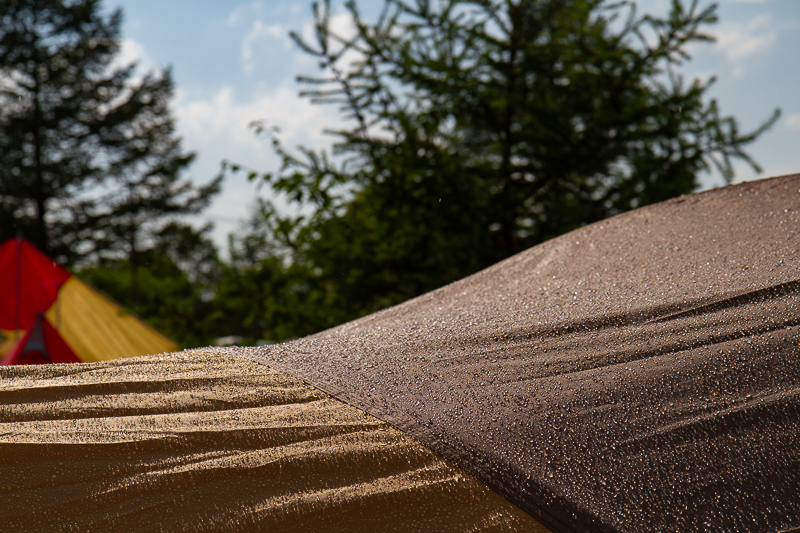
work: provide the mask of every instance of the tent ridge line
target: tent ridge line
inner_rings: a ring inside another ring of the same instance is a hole
[[[268,362],[264,359],[264,355],[275,348],[251,347],[237,347],[224,350],[227,354],[247,359],[292,376],[342,402],[382,421],[420,442],[424,446],[444,459],[467,472],[512,503],[538,520],[555,533],[616,533],[617,530],[608,524],[597,522],[597,517],[582,509],[578,509],[573,503],[542,484],[537,483],[528,487],[535,494],[525,494],[528,498],[523,498],[505,486],[498,477],[486,471],[469,459],[465,450],[461,450],[451,445],[439,435],[409,416],[403,416],[398,412],[389,412],[367,397],[359,397],[349,393],[327,380],[309,376],[307,372],[282,362],[274,360]],[[580,520],[567,522],[548,511],[546,506],[539,504],[537,500],[547,500],[551,508],[557,501],[563,509],[563,517],[573,515],[586,521],[594,522],[592,530],[579,527]]]

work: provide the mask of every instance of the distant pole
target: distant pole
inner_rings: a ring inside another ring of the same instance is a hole
[[[18,340],[20,327],[21,303],[21,290],[22,254],[22,242],[21,231],[17,230],[16,243],[17,260],[16,269],[16,285],[15,290],[16,294],[15,311],[15,340]]]
[[[61,302],[60,293],[60,289],[56,295],[55,308],[55,312],[56,322],[55,326],[56,330],[60,332],[61,307],[60,302]]]

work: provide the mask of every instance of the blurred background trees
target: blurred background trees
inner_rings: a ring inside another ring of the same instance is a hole
[[[118,65],[114,62],[120,50],[120,10],[104,18],[99,0],[5,0],[0,3],[0,222],[0,241],[21,234],[63,265],[84,270],[85,275],[116,299],[156,324],[181,322],[163,329],[178,339],[191,339],[192,307],[175,299],[197,291],[207,281],[198,272],[205,264],[189,261],[201,234],[178,222],[178,216],[200,213],[220,189],[221,176],[200,187],[181,177],[195,155],[182,151],[169,107],[174,92],[169,70],[137,76],[135,64]]]
[[[315,5],[315,40],[311,43],[292,33],[295,43],[319,62],[321,75],[300,77],[304,95],[316,103],[338,105],[343,126],[334,132],[333,155],[302,149],[294,153],[281,144],[276,130],[259,123],[257,130],[270,136],[284,163],[280,170],[260,177],[301,207],[312,206],[313,215],[300,218],[277,217],[297,264],[302,264],[330,294],[337,323],[387,307],[459,279],[540,242],[623,211],[692,192],[698,185],[698,174],[714,165],[730,182],[733,159],[741,159],[758,168],[743,149],[778,119],[778,111],[753,132],[741,133],[734,118],[721,115],[716,102],[705,97],[712,80],[686,82],[677,70],[689,56],[690,46],[712,40],[703,29],[716,22],[715,8],[674,0],[665,18],[638,14],[633,4],[595,0],[447,0],[440,2],[387,0],[379,20],[375,24],[363,20],[354,1],[345,4],[355,25],[351,35],[337,34],[332,27],[329,2]]]
[[[678,72],[693,45],[711,40],[704,30],[716,22],[715,7],[674,0],[665,17],[638,14],[633,4],[600,0],[388,0],[375,23],[362,19],[356,1],[345,4],[354,26],[346,36],[333,31],[330,3],[313,4],[315,37],[309,42],[292,33],[296,44],[319,63],[320,75],[299,77],[304,96],[321,105],[336,105],[342,119],[329,152],[283,146],[276,125],[256,121],[256,132],[266,136],[284,163],[274,172],[245,171],[298,209],[291,216],[260,200],[249,223],[230,238],[229,257],[221,257],[205,228],[190,227],[184,217],[202,212],[219,189],[221,176],[200,187],[182,177],[194,154],[182,151],[169,108],[174,89],[169,70],[138,75],[135,64],[118,66],[120,12],[103,18],[98,0],[6,0],[0,3],[0,239],[21,233],[91,283],[186,346],[208,344],[215,337],[238,334],[246,343],[302,336],[390,306],[459,279],[536,244],[586,224],[697,189],[699,173],[715,166],[730,181],[734,159],[756,166],[743,149],[774,123],[778,112],[754,131],[742,133],[733,117],[723,116],[707,92],[712,81],[684,80]],[[222,171],[235,174],[246,169],[225,163]]]

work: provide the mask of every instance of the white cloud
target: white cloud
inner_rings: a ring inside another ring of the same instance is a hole
[[[249,74],[255,71],[260,64],[268,61],[267,57],[275,55],[274,50],[277,45],[285,52],[293,52],[285,59],[296,66],[308,66],[317,64],[314,58],[299,51],[289,36],[290,31],[294,26],[284,23],[268,23],[264,20],[275,20],[275,11],[291,11],[295,17],[298,11],[308,9],[305,4],[298,2],[283,5],[279,8],[274,7],[268,13],[261,1],[256,1],[248,4],[242,4],[231,12],[227,21],[229,26],[244,26],[243,36],[240,41],[241,53],[240,58],[244,72]],[[332,34],[342,39],[352,38],[356,32],[354,21],[348,12],[343,11],[330,17],[330,26]],[[299,24],[301,38],[315,47],[316,41],[314,26],[314,18],[306,16],[303,23]],[[349,51],[342,60],[346,63],[355,59],[357,54]]]
[[[264,140],[257,137],[249,125],[255,120],[264,120],[268,126],[278,126],[281,130],[281,137],[288,145],[301,144],[311,147],[319,147],[328,144],[330,140],[322,131],[325,127],[332,127],[337,123],[336,110],[329,106],[313,105],[306,99],[298,97],[295,87],[285,84],[248,102],[236,102],[232,87],[223,87],[212,99],[183,102],[181,98],[176,104],[176,113],[182,132],[200,144],[213,144],[217,148],[224,143],[239,151],[243,148],[263,150],[266,144]]]
[[[187,149],[197,151],[198,157],[190,172],[201,184],[219,173],[221,160],[226,159],[260,172],[276,171],[280,164],[267,139],[256,136],[249,124],[255,120],[263,119],[266,125],[281,127],[280,137],[286,147],[294,151],[299,144],[309,148],[327,148],[333,139],[323,133],[323,129],[341,126],[341,120],[335,106],[314,105],[297,95],[297,87],[288,81],[276,89],[262,92],[250,100],[239,101],[233,87],[224,87],[210,98],[187,100],[181,91],[177,91],[174,107],[178,130]],[[237,230],[239,220],[247,217],[255,196],[266,195],[277,201],[280,207],[288,209],[287,204],[269,192],[268,188],[257,190],[257,183],[247,181],[241,173],[227,177],[222,192],[201,219],[215,222],[213,237],[222,250],[227,249],[227,233]]]
[[[119,53],[115,57],[110,66],[115,69],[129,66],[132,63],[137,62],[136,77],[143,75],[143,73],[154,69],[155,65],[153,60],[147,53],[144,46],[139,42],[133,39],[125,39],[121,40]]]
[[[276,41],[282,41],[283,48],[288,48],[291,44],[288,35],[288,29],[279,24],[266,25],[261,20],[257,20],[252,23],[250,30],[242,39],[242,61],[245,72],[252,72],[255,66],[255,58],[259,51],[270,45],[274,46]]]
[[[344,12],[334,15],[330,19],[330,28],[333,34],[344,39],[349,39],[356,35],[356,27],[353,19],[349,12]],[[316,42],[316,36],[313,18],[309,19],[304,25],[300,34],[305,42]]]
[[[734,65],[734,76],[741,76],[745,70],[745,60],[755,55],[769,50],[777,40],[777,30],[769,14],[762,14],[747,22],[736,21],[722,22],[718,28],[713,32],[717,40],[716,47],[724,53],[729,62]]]
[[[796,113],[786,117],[783,121],[786,127],[792,130],[800,130],[800,113]]]
[[[243,20],[248,18],[247,11],[256,12],[261,11],[263,7],[260,1],[256,0],[248,4],[241,5],[235,8],[230,14],[227,21],[229,26],[234,26],[238,24]]]
[[[268,10],[260,0],[238,6],[230,14],[226,23],[232,27],[237,26],[242,29],[243,36],[240,41],[241,53],[240,60],[245,73],[252,73],[260,63],[265,62],[265,58],[273,56],[276,46],[285,51],[295,48],[289,34],[291,26],[286,24],[285,18],[277,15],[288,8],[292,8],[293,4],[277,6],[270,5]],[[278,19],[282,23],[267,22]],[[297,57],[291,57],[293,62]]]
[[[338,42],[342,40],[345,41],[349,40],[356,36],[357,30],[355,23],[349,12],[343,12],[330,17],[330,26],[331,34],[337,38],[333,43],[332,50],[339,50]],[[302,40],[310,45],[312,49],[318,48],[318,43],[313,21],[313,19],[309,19],[303,26],[299,34]],[[340,68],[353,63],[363,58],[363,55],[351,48],[339,58],[338,64]],[[309,66],[316,63],[311,56],[304,54],[298,55],[296,61],[297,65]]]

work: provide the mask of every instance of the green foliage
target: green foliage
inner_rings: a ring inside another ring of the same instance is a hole
[[[634,4],[599,0],[445,0],[441,2],[388,0],[376,24],[363,20],[354,1],[345,4],[356,26],[352,36],[337,34],[331,26],[329,2],[314,4],[316,40],[310,43],[293,33],[296,43],[320,63],[320,77],[301,77],[305,95],[317,103],[339,105],[343,125],[335,131],[334,156],[303,148],[296,154],[282,146],[277,129],[257,124],[258,131],[269,136],[283,163],[279,171],[262,176],[278,192],[300,206],[313,206],[313,215],[303,219],[271,215],[282,239],[293,248],[292,264],[314,274],[314,282],[325,287],[340,320],[362,315],[434,289],[559,234],[630,209],[694,191],[699,173],[717,167],[729,181],[733,175],[732,160],[741,159],[758,168],[743,149],[776,121],[778,112],[755,131],[741,134],[734,119],[720,115],[716,102],[705,97],[711,81],[686,83],[676,70],[689,57],[688,46],[712,40],[702,29],[716,22],[715,8],[674,0],[667,16],[638,15]]]
[[[307,335],[337,324],[342,320],[324,283],[305,264],[290,261],[291,250],[277,236],[287,229],[271,225],[277,220],[274,209],[269,203],[261,201],[247,225],[243,227],[240,236],[231,235],[229,240],[230,260],[223,268],[213,303],[215,310],[213,321],[215,329],[244,337],[244,344],[252,344],[262,341],[274,342]]]
[[[775,121],[777,113],[754,132],[745,133],[706,96],[710,82],[684,81],[676,70],[688,59],[689,45],[711,40],[702,29],[716,22],[715,9],[675,0],[667,17],[640,16],[632,3],[597,0],[387,0],[376,24],[363,20],[354,1],[345,4],[354,22],[354,33],[341,36],[332,30],[329,3],[315,4],[315,41],[294,40],[322,67],[320,77],[303,77],[304,95],[318,103],[338,105],[342,116],[331,154],[304,148],[291,152],[280,141],[278,129],[256,122],[257,131],[269,137],[283,164],[276,172],[262,175],[247,169],[249,179],[263,179],[298,208],[302,216],[284,216],[262,201],[247,226],[230,239],[231,260],[222,262],[208,236],[209,227],[197,230],[175,220],[203,209],[219,189],[221,177],[200,188],[180,177],[194,155],[182,152],[168,107],[174,91],[169,70],[134,78],[134,67],[110,68],[119,47],[120,12],[103,19],[98,0],[15,0],[0,2],[0,239],[19,230],[60,261],[78,267],[77,274],[186,347],[210,344],[216,336],[239,335],[249,344],[306,335],[422,294],[559,234],[630,209],[694,191],[699,173],[717,167],[729,181],[736,158],[757,167],[743,149]]]
[[[0,2],[0,221],[0,239],[20,232],[62,263],[69,265],[102,257],[127,258],[135,265],[136,255],[177,215],[199,212],[219,189],[219,179],[201,188],[179,178],[194,156],[182,152],[168,108],[174,90],[169,70],[134,78],[135,65],[113,68],[112,63],[119,51],[120,10],[103,18],[99,0],[9,0]]]
[[[213,243],[207,236],[210,226],[197,231],[189,226],[173,223],[163,228],[155,237],[152,247],[140,253],[140,264],[136,269],[132,268],[131,259],[101,260],[76,272],[78,276],[148,322],[184,347],[196,347],[210,344],[218,335],[213,326],[213,291],[221,275],[222,267]]]

